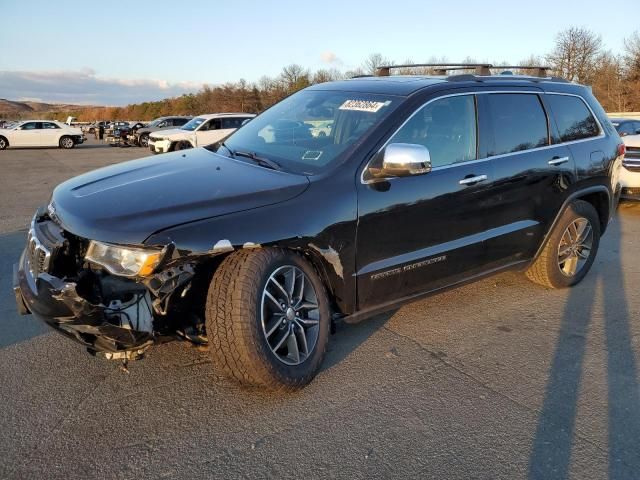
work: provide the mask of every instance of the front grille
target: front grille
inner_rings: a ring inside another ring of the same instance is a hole
[[[27,257],[29,265],[30,274],[36,279],[40,273],[48,273],[51,260],[51,251],[41,243],[37,236],[35,228],[31,228],[28,235],[27,252]]]
[[[622,196],[627,196],[640,197],[640,188],[623,187],[621,191]]]
[[[636,147],[626,146],[625,160],[628,159],[633,160],[635,159],[640,160],[640,147]]]
[[[67,244],[62,228],[54,222],[50,220],[38,220],[35,217],[28,232],[26,254],[29,270],[33,278],[37,278],[41,273],[51,273],[57,256]]]
[[[637,158],[630,158],[629,156],[625,156],[622,163],[623,167],[624,167],[628,170],[635,172],[639,172],[640,170],[640,156]]]

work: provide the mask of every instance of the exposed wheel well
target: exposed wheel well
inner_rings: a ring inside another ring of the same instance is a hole
[[[290,251],[299,255],[307,261],[313,267],[324,286],[328,295],[331,308],[333,312],[343,312],[336,300],[335,293],[335,289],[329,278],[326,268],[318,254],[312,250],[307,251],[288,247],[279,247]],[[200,284],[207,287],[211,281],[215,272],[224,259],[234,252],[229,252],[211,258],[200,264],[196,276]],[[206,294],[206,289],[201,291]],[[268,245],[262,248],[270,248]]]
[[[599,217],[601,234],[604,233],[607,227],[610,211],[610,199],[606,192],[602,191],[598,191],[574,198],[577,200],[583,200],[593,205],[597,212]]]

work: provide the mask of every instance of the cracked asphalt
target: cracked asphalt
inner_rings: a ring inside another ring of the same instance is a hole
[[[143,150],[103,147],[92,141],[73,150],[33,149],[0,151],[0,478],[351,478],[623,479],[640,477],[640,392],[637,362],[640,349],[640,256],[636,251],[640,230],[640,206],[623,204],[602,242],[594,267],[580,286],[555,292],[530,283],[518,272],[507,273],[414,303],[357,325],[340,325],[332,339],[324,367],[314,382],[300,392],[285,395],[241,388],[216,374],[211,367],[207,352],[180,341],[159,345],[125,374],[117,364],[91,357],[82,348],[27,317],[17,316],[11,289],[11,270],[24,244],[25,228],[35,208],[47,201],[54,186],[66,178],[100,166],[145,155]]]

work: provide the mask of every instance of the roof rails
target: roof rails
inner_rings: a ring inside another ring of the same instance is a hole
[[[551,67],[541,66],[496,66],[484,63],[483,64],[465,63],[456,64],[442,63],[432,63],[430,64],[415,64],[393,65],[381,66],[377,68],[376,76],[389,76],[391,69],[424,67],[432,68],[435,75],[447,75],[447,71],[458,70],[475,70],[475,75],[482,76],[491,76],[491,69],[507,69],[532,70],[533,76],[544,78],[548,77],[548,71]]]

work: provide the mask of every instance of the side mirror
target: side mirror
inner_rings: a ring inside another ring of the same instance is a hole
[[[376,177],[402,177],[426,174],[430,172],[432,168],[429,150],[425,146],[417,144],[397,143],[393,143],[386,146],[383,151],[382,168],[375,172],[371,172]]]
[[[636,134],[640,134],[640,128],[636,130],[635,133]]]
[[[247,123],[251,121],[251,118],[246,118],[248,119],[243,120],[241,124],[241,126],[243,126],[247,124]]]

